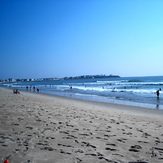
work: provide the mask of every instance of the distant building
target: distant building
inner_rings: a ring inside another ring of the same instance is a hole
[[[29,81],[34,81],[34,79],[29,79]]]
[[[8,81],[11,82],[15,82],[16,80],[12,78],[9,78]]]
[[[49,81],[58,80],[58,78],[42,78],[43,81]]]

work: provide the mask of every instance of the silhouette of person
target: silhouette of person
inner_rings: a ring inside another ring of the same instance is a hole
[[[33,90],[35,93],[35,86],[33,86]]]
[[[159,109],[159,104],[157,104],[156,107],[156,109]]]
[[[158,100],[159,98],[160,93],[159,90],[156,91],[157,97]]]
[[[38,89],[40,88],[37,88],[37,92],[38,94],[40,90]]]

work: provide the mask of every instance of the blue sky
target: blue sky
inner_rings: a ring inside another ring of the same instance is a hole
[[[163,0],[0,0],[0,56],[1,60],[0,79],[13,78],[31,78],[54,77],[59,77],[85,75],[106,74],[106,75],[113,74],[119,75],[124,77],[133,76],[152,76],[163,75],[162,67],[163,57]]]

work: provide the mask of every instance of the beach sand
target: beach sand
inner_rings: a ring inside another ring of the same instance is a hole
[[[0,163],[6,159],[10,161],[10,163],[105,163],[109,162],[114,163],[159,163],[163,162],[163,111],[146,109],[112,104],[104,104],[66,98],[62,97],[43,95],[35,93],[23,92],[20,94],[13,94],[12,90],[0,88]]]

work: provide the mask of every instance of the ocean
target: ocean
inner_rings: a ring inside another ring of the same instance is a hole
[[[20,90],[29,91],[37,91],[32,88],[34,87],[39,88],[40,92],[42,93],[67,97],[91,101],[101,102],[106,103],[121,104],[125,105],[142,107],[150,109],[156,109],[163,110],[163,93],[162,95],[163,88],[163,76],[152,76],[148,77],[129,77],[113,78],[91,79],[69,80],[44,81],[27,82],[7,83],[0,86],[16,88]],[[161,90],[159,100],[157,97],[156,92],[159,88]],[[28,90],[26,88],[28,85]]]

